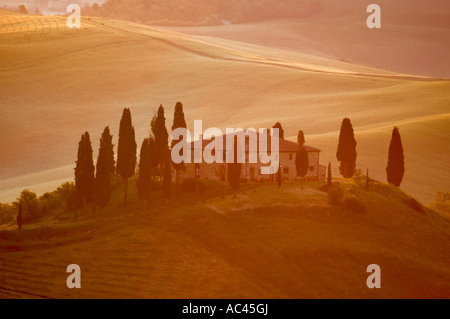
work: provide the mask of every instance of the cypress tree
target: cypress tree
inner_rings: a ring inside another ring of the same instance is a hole
[[[143,141],[140,151],[139,170],[139,175],[137,181],[137,186],[138,194],[138,198],[144,202],[144,212],[147,208],[151,200],[151,186],[152,176],[151,169],[152,171],[151,164],[151,158],[150,139],[148,138]]]
[[[369,171],[367,168],[366,175],[365,190],[368,191],[369,189]]]
[[[93,153],[89,133],[85,132],[82,136],[80,142],[79,141],[78,153],[75,170],[75,185],[78,196],[83,200],[85,212],[87,207],[87,201],[93,197],[94,189],[94,181],[95,183],[94,173],[95,169],[93,161]]]
[[[173,124],[171,129],[173,131],[178,128],[187,128],[187,126],[183,110],[183,105],[181,102],[177,102],[176,106],[175,107]],[[182,162],[178,164],[172,161],[172,166],[174,167],[175,171],[175,183],[176,185],[175,190],[177,193],[178,184],[178,180],[179,170],[183,169],[184,167],[184,163]],[[173,149],[173,146],[177,144],[180,140],[172,140],[171,146]]]
[[[387,179],[388,183],[392,184],[399,187],[402,181],[405,172],[403,148],[400,134],[398,128],[394,127],[389,147],[388,160],[386,169],[387,175]]]
[[[20,230],[22,229],[23,215],[23,207],[21,202],[19,202],[18,212],[17,221],[18,229]]]
[[[328,165],[327,180],[327,186],[330,187],[332,186],[332,175],[331,168],[331,164],[330,161]]]
[[[185,117],[183,109],[183,105],[181,102],[177,102],[175,107],[174,114],[174,118],[172,127],[172,131],[176,129],[177,128],[187,128],[187,123],[186,125]]]
[[[134,175],[135,171],[137,157],[136,153],[137,149],[137,145],[135,139],[135,131],[132,125],[131,113],[129,109],[125,107],[120,123],[119,134],[118,149],[118,153],[116,171],[122,178],[124,186],[124,203],[126,206],[127,202],[128,180]]]
[[[163,195],[166,200],[167,207],[169,204],[169,200],[171,196],[172,179],[171,164],[170,153],[167,149],[164,163],[163,180]]]
[[[238,148],[237,136],[235,136],[234,139],[234,158],[233,163],[228,163],[228,173],[227,171],[228,178],[228,182],[231,188],[233,189],[234,193],[234,197],[236,197],[236,194],[238,190],[240,182],[241,169],[241,165],[238,161]]]
[[[161,104],[155,117],[154,116],[151,122],[151,129],[153,134],[155,138],[155,154],[157,162],[160,166],[161,173],[162,175],[163,165],[165,160],[166,152],[168,148],[168,133],[165,124],[164,108]]]
[[[152,169],[155,169],[158,165],[158,159],[156,155],[156,145],[155,140],[153,135],[151,134],[148,141],[150,150],[150,160]]]
[[[337,151],[336,155],[337,159],[340,163],[339,169],[341,174],[344,178],[351,178],[355,172],[357,152],[356,154],[356,147],[357,143],[354,137],[354,131],[351,122],[349,118],[343,119],[340,131],[339,142]]]
[[[297,137],[298,149],[295,161],[297,176],[301,178],[301,186],[303,190],[303,186],[304,178],[306,176],[309,166],[309,162],[308,153],[304,147],[305,141],[304,134],[302,130],[299,130]]]
[[[301,148],[302,147],[303,147],[305,143],[305,141],[304,134],[302,130],[299,130],[297,137],[297,142]]]
[[[280,122],[278,122],[272,127],[274,128],[278,128],[279,130],[279,139],[284,139],[284,131]]]
[[[106,126],[103,133],[102,134],[102,138],[101,143],[103,143],[104,152],[106,160],[107,165],[107,169],[110,174],[111,179],[115,173],[115,166],[116,164],[114,156],[114,145],[112,142],[113,137],[111,133],[110,134],[110,130],[109,126]],[[102,147],[102,144],[99,146]]]
[[[100,141],[100,145],[96,168],[95,189],[95,203],[102,207],[106,206],[110,200],[111,192],[111,179],[114,172],[114,154],[112,140],[112,136],[110,132],[108,125],[104,130],[101,137]]]
[[[307,173],[309,166],[309,164],[308,153],[304,147],[305,146],[298,146],[301,148],[297,151],[295,160],[297,176],[299,176],[301,180],[301,186],[303,190],[303,187],[304,179]]]
[[[278,170],[276,174],[276,177],[278,188],[281,188],[282,182],[282,171],[281,164],[279,164],[279,166]]]

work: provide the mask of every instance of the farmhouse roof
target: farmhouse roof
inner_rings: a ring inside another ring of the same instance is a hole
[[[291,141],[278,138],[279,144],[279,152],[297,152],[298,148],[299,147],[297,143]],[[198,149],[201,147],[202,150],[212,141],[216,138],[219,138],[219,136],[211,139],[206,139],[202,138],[202,142],[199,140],[195,140],[191,142],[191,149]],[[233,133],[227,134],[222,135],[223,141],[223,148],[220,150],[227,150],[227,141],[226,143],[227,138],[234,138],[235,135],[239,136],[240,135],[245,135],[245,131],[241,131]],[[304,148],[309,152],[321,152],[321,150],[312,146],[304,145]],[[258,148],[259,146],[259,139],[261,134],[255,131],[250,131],[248,135],[257,135],[258,141]],[[269,136],[268,141],[269,146],[271,142],[271,139],[277,137]]]

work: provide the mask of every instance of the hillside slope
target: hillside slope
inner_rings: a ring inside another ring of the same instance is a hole
[[[98,16],[125,20],[152,25],[182,25],[186,26],[211,25],[220,25],[224,23],[243,23],[257,21],[274,18],[303,18],[317,12],[320,8],[318,1],[312,0],[286,0],[282,1],[272,0],[241,0],[237,1],[221,0],[132,0],[125,1],[118,0],[109,0],[101,6],[96,5],[83,7],[83,15]]]
[[[299,184],[284,184],[280,190],[275,184],[243,185],[237,199],[233,201],[228,184],[209,183],[206,194],[183,193],[167,208],[161,205],[161,192],[155,192],[151,211],[143,212],[137,199],[134,180],[131,184],[129,208],[122,207],[122,187],[115,190],[112,201],[106,209],[95,214],[79,212],[81,217],[77,225],[73,223],[73,213],[60,212],[29,225],[19,232],[12,227],[7,231],[0,231],[0,297],[113,298],[448,298],[450,294],[450,222],[433,212],[412,204],[411,198],[392,187],[376,183],[372,184],[369,193],[355,183],[341,184],[346,196],[355,196],[363,205],[363,210],[327,204],[327,194],[317,189],[320,185],[311,184],[302,190]],[[80,265],[82,273],[82,289],[66,289],[66,266],[74,263]],[[381,266],[382,289],[371,289],[366,288],[367,266],[374,263]]]
[[[242,0],[238,1],[220,0],[154,0],[150,1],[136,0],[123,1],[119,0],[110,0],[98,9],[85,10],[85,15],[100,16],[126,20],[150,25],[183,26],[177,30],[191,34],[210,36],[307,53],[385,69],[396,72],[438,77],[450,78],[450,65],[447,56],[450,49],[450,2],[446,0],[412,0],[407,2],[400,0],[380,0],[376,2],[381,8],[381,29],[372,30],[367,28],[366,20],[369,15],[366,10],[371,1],[351,0]]]
[[[2,114],[0,121],[0,193],[4,191],[12,197],[0,196],[1,201],[12,201],[15,196],[8,190],[29,187],[37,183],[41,185],[39,191],[51,190],[55,187],[46,183],[73,177],[73,169],[79,137],[85,130],[91,133],[95,158],[101,131],[109,124],[116,139],[120,117],[123,107],[131,108],[138,144],[148,133],[150,120],[160,103],[166,107],[167,127],[171,125],[174,105],[178,100],[183,102],[189,129],[195,119],[203,119],[203,127],[271,127],[277,120],[282,123],[287,137],[294,139],[299,128],[305,131],[307,142],[322,149],[322,163],[331,162],[336,176],[338,165],[335,158],[339,128],[342,118],[347,116],[352,119],[358,144],[357,168],[369,168],[373,177],[383,181],[390,130],[397,124],[404,140],[406,173],[402,188],[425,202],[431,201],[436,191],[449,189],[450,176],[446,167],[450,150],[442,146],[449,143],[449,125],[450,81],[398,74],[304,54],[225,40],[202,38],[126,22],[94,18],[83,19],[83,29],[68,30],[63,17],[11,16],[5,13],[0,16],[4,26],[0,33],[0,79]],[[32,173],[40,173],[39,182]]]

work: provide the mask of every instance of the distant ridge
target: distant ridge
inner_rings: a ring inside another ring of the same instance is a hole
[[[174,1],[162,0],[129,0],[125,1],[115,0],[109,0],[101,6],[96,5],[84,7],[84,14],[98,16],[120,19],[141,23],[153,25],[178,26],[205,26],[254,22],[270,19],[291,18],[303,18],[320,11],[320,5],[318,1],[310,0],[242,0],[238,1],[222,0],[178,0]]]

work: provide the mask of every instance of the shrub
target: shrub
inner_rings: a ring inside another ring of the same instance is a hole
[[[19,13],[28,14],[28,11],[25,5],[23,4],[22,4],[18,6],[18,9]]]
[[[122,185],[122,180],[120,176],[121,175],[116,174],[112,174],[111,179],[111,189],[115,189]]]
[[[425,211],[423,205],[415,199],[410,197],[405,200],[405,204],[414,210],[420,213],[424,213]]]
[[[67,211],[72,211],[76,209],[80,206],[80,202],[76,191],[75,184],[72,182],[67,182],[63,184],[56,190],[57,197],[58,195],[60,199],[64,206]]]
[[[10,204],[4,204],[0,203],[0,225],[6,224],[11,225],[9,224],[13,224],[16,222],[15,219],[18,213],[18,209],[16,205]]]
[[[362,170],[358,168],[358,169],[355,170],[353,177],[354,180],[357,181],[365,180],[365,175],[363,175]]]
[[[185,180],[184,180],[181,185],[181,190],[185,192],[193,192],[204,193],[206,190],[206,184],[201,179],[195,178],[190,178]]]
[[[440,191],[442,192],[437,192],[435,196],[435,202],[433,202],[430,206],[432,209],[444,215],[446,215],[450,216],[450,192],[446,192]]]
[[[358,213],[365,213],[366,211],[366,209],[362,202],[359,200],[354,196],[350,195],[346,195],[343,199],[343,204],[345,208],[353,212]]]
[[[23,210],[23,221],[27,221],[40,217],[41,213],[41,211],[39,207],[39,202],[36,193],[32,192],[27,189],[26,189],[24,190],[23,190],[19,198],[18,197],[18,202],[22,204]]]
[[[162,184],[161,182],[157,182],[153,181],[151,184],[151,188],[152,192],[156,192],[161,190],[162,188]]]
[[[327,192],[328,202],[331,204],[336,205],[341,204],[343,195],[343,191],[341,189],[339,185],[332,185],[332,186],[328,188],[328,194]]]
[[[42,214],[45,214],[59,206],[61,202],[60,198],[53,192],[54,193],[46,193],[39,197],[39,201],[40,207],[42,211]]]
[[[403,201],[407,198],[407,195],[400,189],[392,185],[378,182],[372,180],[371,185],[371,191],[373,191],[381,195],[386,198]]]

